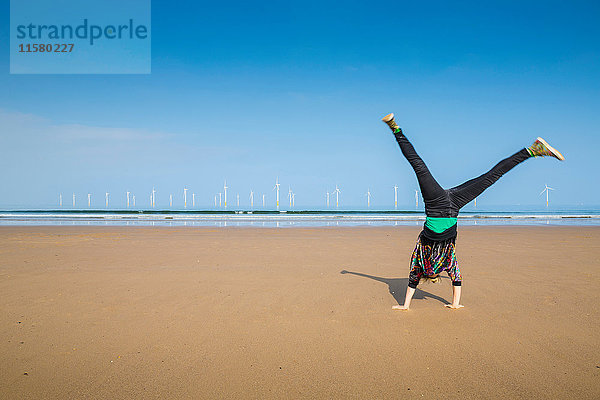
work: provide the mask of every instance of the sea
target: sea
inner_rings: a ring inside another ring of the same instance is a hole
[[[0,226],[158,226],[237,227],[308,227],[363,226],[418,226],[424,223],[425,215],[423,210],[321,210],[317,209],[299,210],[241,210],[143,209],[20,209],[16,210],[0,210]],[[462,211],[458,217],[459,225],[527,225],[579,226],[600,226],[600,206],[589,209],[581,207],[546,209],[539,209],[523,207],[498,207],[494,209],[480,210],[473,209]]]

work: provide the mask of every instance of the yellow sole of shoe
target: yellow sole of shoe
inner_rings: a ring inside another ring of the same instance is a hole
[[[386,123],[390,121],[394,118],[394,114],[392,113],[391,113],[387,115],[382,118],[382,121]]]

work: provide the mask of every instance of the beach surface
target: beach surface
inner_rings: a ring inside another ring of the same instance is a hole
[[[103,399],[254,398],[324,399],[335,398],[447,398],[600,399],[600,227],[460,227],[456,254],[463,276],[463,310],[445,309],[453,291],[448,278],[439,284],[420,284],[409,311],[392,311],[391,306],[403,302],[407,282],[409,261],[420,227],[295,228],[278,229],[232,228],[52,227],[0,227],[0,399],[54,399],[77,398]]]

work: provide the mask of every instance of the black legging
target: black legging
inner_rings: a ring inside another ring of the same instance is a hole
[[[507,172],[530,157],[529,152],[524,148],[511,156],[499,162],[489,171],[458,186],[448,189],[443,189],[434,178],[423,161],[418,155],[410,142],[403,134],[401,130],[394,134],[403,154],[414,170],[418,180],[420,188],[425,204],[426,215],[430,217],[457,217],[460,209],[478,196]]]

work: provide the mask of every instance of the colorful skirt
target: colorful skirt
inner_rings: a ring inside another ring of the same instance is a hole
[[[455,252],[455,237],[442,241],[432,241],[420,235],[417,242],[411,258],[410,267],[410,282],[416,285],[422,277],[431,277],[436,276],[443,272],[447,272],[454,284],[460,284],[462,279],[458,265]]]

